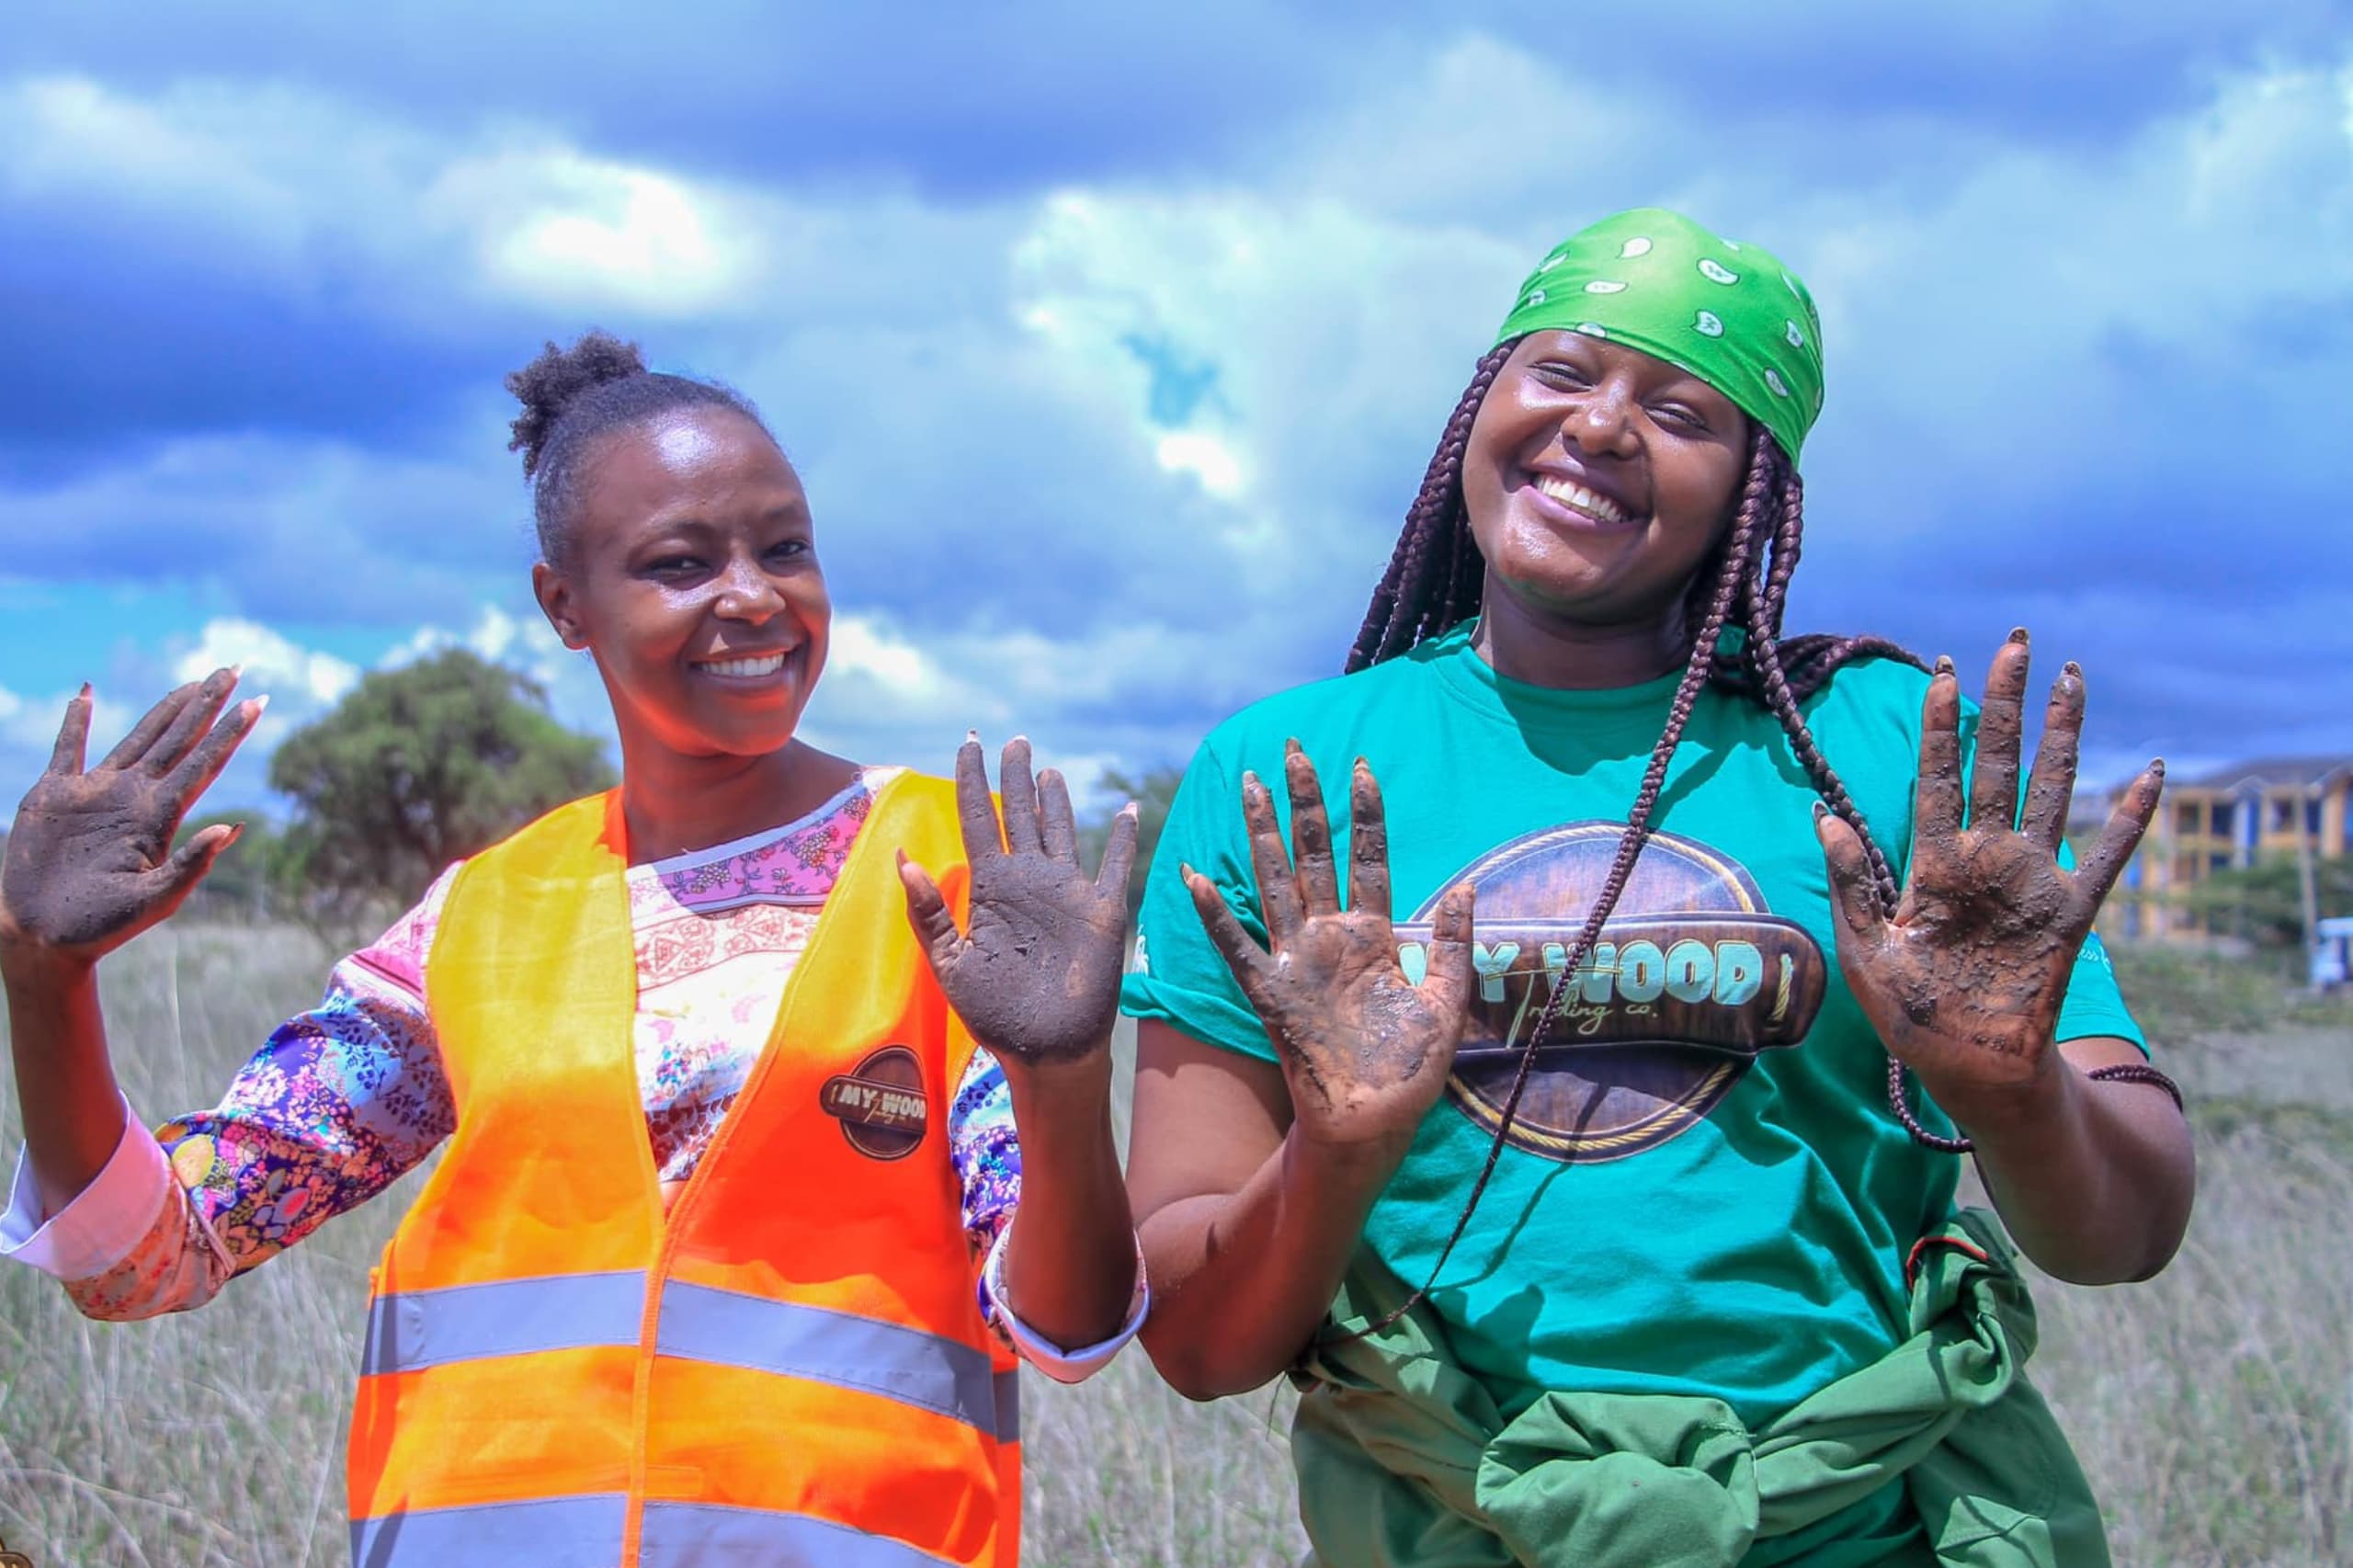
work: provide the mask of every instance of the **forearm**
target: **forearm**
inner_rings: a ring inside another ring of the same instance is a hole
[[[1065,1349],[1096,1345],[1118,1333],[1126,1322],[1135,1290],[1136,1243],[1110,1116],[1110,1059],[1107,1049],[1079,1062],[1043,1067],[1008,1066],[1006,1071],[1020,1151],[1021,1191],[1003,1264],[1010,1307],[1028,1328]]]
[[[1975,1143],[1977,1165],[2008,1230],[2029,1258],[2052,1276],[2077,1284],[2105,1284],[2146,1278],[2163,1268],[2177,1248],[2188,1221],[2194,1186],[2194,1159],[2187,1123],[2165,1091],[2143,1083],[2091,1081],[2086,1070],[2112,1062],[2143,1061],[2136,1048],[2122,1040],[2087,1040],[2070,1042],[2050,1057],[2050,1071],[2031,1092],[1984,1103],[1939,1096],[1940,1101]]]
[[[1163,1377],[1189,1399],[1207,1400],[1257,1388],[1290,1366],[1323,1320],[1359,1241],[1366,1215],[1402,1159],[1402,1151],[1311,1143],[1294,1127],[1238,1191],[1176,1199],[1146,1217],[1141,1236],[1154,1289],[1154,1312],[1141,1336]]]
[[[40,1205],[51,1214],[63,1210],[98,1176],[118,1149],[124,1133],[123,1102],[108,1050],[94,966],[21,943],[0,941],[0,984],[6,984],[10,1040],[30,1172]]]

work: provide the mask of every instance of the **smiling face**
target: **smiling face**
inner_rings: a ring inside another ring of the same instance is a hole
[[[1536,616],[1587,626],[1633,625],[1678,610],[1688,585],[1728,525],[1746,468],[1749,420],[1722,392],[1660,358],[1575,331],[1542,331],[1523,338],[1499,370],[1474,419],[1462,458],[1462,483],[1472,534],[1489,567],[1490,595],[1501,589]]]
[[[567,646],[592,653],[611,699],[626,759],[650,745],[687,757],[761,756],[788,745],[824,663],[831,612],[802,485],[775,442],[755,423],[726,408],[682,408],[609,433],[586,455],[562,566],[541,563],[533,575],[540,604]]]

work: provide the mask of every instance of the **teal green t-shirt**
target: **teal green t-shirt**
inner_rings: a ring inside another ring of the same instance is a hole
[[[1577,989],[1535,1067],[1496,1175],[1432,1296],[1461,1363],[1487,1382],[1508,1418],[1546,1389],[1712,1394],[1758,1424],[1887,1352],[1904,1334],[1906,1251],[1952,1210],[1959,1160],[1915,1145],[1887,1108],[1883,1049],[1837,973],[1824,861],[1813,829],[1813,789],[1774,716],[1751,701],[1711,690],[1700,697],[1667,775],[1648,845],[1589,964],[1563,977],[1562,959],[1602,882],[1678,679],[1605,691],[1556,691],[1502,679],[1472,650],[1467,627],[1364,672],[1281,693],[1238,714],[1209,736],[1185,775],[1154,858],[1123,1008],[1212,1045],[1272,1061],[1267,1033],[1204,933],[1176,867],[1187,862],[1212,877],[1252,933],[1264,938],[1238,795],[1245,767],[1270,782],[1281,809],[1283,745],[1296,736],[1320,772],[1345,868],[1348,768],[1359,754],[1372,765],[1385,801],[1401,958],[1416,973],[1415,928],[1455,878],[1476,880],[1481,995],[1451,1081],[1367,1221],[1365,1241],[1393,1273],[1413,1284],[1427,1279],[1487,1153],[1524,1030],[1556,982]],[[1810,728],[1901,877],[1908,856],[1925,674],[1892,660],[1842,669],[1804,707]],[[2075,970],[2057,1036],[2141,1039],[2096,937]],[[1931,1131],[1952,1131],[1939,1111],[1921,1108]]]

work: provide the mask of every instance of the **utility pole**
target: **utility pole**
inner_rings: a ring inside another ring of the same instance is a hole
[[[2303,955],[2306,960],[2305,987],[2317,989],[2316,965],[2318,910],[2311,802],[2319,800],[2319,784],[2308,784],[2301,787],[2295,802]]]

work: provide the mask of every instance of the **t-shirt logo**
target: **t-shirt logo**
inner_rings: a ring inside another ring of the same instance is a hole
[[[1759,1051],[1798,1045],[1822,1006],[1827,970],[1820,947],[1800,925],[1770,914],[1756,881],[1739,865],[1694,839],[1652,834],[1594,951],[1572,976],[1565,956],[1606,877],[1624,828],[1620,824],[1580,823],[1528,835],[1488,853],[1435,891],[1412,920],[1397,926],[1401,962],[1416,983],[1426,969],[1431,914],[1449,887],[1466,879],[1479,887],[1473,961],[1480,986],[1449,1085],[1450,1102],[1489,1132],[1498,1124],[1524,1043],[1553,989],[1573,987],[1533,1066],[1508,1138],[1517,1148],[1565,1163],[1592,1163],[1640,1153],[1677,1137],[1707,1115],[1750,1069]]]
[[[912,1049],[892,1044],[869,1054],[848,1074],[837,1074],[826,1080],[820,1092],[821,1108],[842,1122],[843,1133],[854,1149],[875,1159],[896,1160],[912,1153],[921,1143],[926,1125],[927,1107],[920,1064]]]

